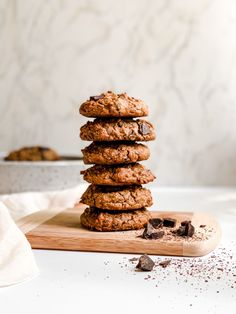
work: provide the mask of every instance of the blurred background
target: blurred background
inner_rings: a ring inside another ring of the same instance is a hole
[[[157,129],[157,140],[149,144],[151,148],[152,158],[146,163],[157,174],[159,185],[236,185],[236,7],[236,1],[232,0],[128,0],[63,0],[23,0],[0,0],[0,111],[1,115],[0,130],[0,151],[7,151],[27,145],[37,145],[49,146],[65,154],[80,154],[80,149],[89,143],[79,141],[79,128],[87,120],[78,115],[78,105],[90,96],[109,90],[124,92],[146,101],[150,108],[150,119]]]

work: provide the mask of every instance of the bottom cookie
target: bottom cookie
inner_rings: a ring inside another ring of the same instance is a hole
[[[90,207],[85,209],[85,210],[81,216],[80,220],[82,225],[88,229],[98,231],[118,231],[133,230],[143,229],[151,217],[150,213],[144,208],[132,211],[102,211],[94,207]]]

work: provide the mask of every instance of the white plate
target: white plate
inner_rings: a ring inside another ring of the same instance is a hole
[[[81,157],[65,156],[59,161],[37,161],[33,162],[29,161],[4,161],[5,153],[0,153],[0,194],[16,193],[30,191],[43,191],[58,190],[72,187],[83,181],[80,171],[85,168]]]

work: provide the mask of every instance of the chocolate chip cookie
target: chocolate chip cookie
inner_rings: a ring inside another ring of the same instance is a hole
[[[60,159],[58,154],[53,150],[47,147],[35,146],[31,147],[24,147],[18,150],[13,151],[9,153],[9,155],[5,157],[6,162],[7,161],[55,161]]]
[[[86,208],[80,218],[81,224],[88,229],[92,230],[101,231],[116,231],[135,230],[144,228],[148,221],[151,217],[150,213],[144,208],[133,211],[124,211],[126,212],[118,211],[116,212],[102,211],[94,207]]]
[[[109,165],[125,163],[133,163],[139,161],[146,160],[150,157],[150,152],[148,147],[142,144],[131,142],[113,142],[105,143],[107,142],[102,142],[96,143],[94,142],[82,150],[84,164],[88,164]]]
[[[140,186],[106,186],[90,185],[87,189],[82,196],[81,201],[83,203],[90,206],[95,207],[106,210],[133,210],[138,209],[144,207],[148,207],[152,205],[152,199],[151,192],[147,189]]]
[[[143,165],[136,163],[132,164],[107,166],[101,165],[97,165],[80,172],[83,174],[84,180],[90,183],[98,185],[108,185],[112,186],[129,185],[135,185],[146,184],[153,181],[155,177],[150,170],[146,169]]]
[[[129,96],[125,93],[120,94],[116,94],[110,91],[97,96],[91,96],[90,99],[83,103],[80,107],[80,114],[87,117],[140,117],[148,115],[148,107],[143,101]]]
[[[155,134],[154,129],[151,123],[147,121],[139,119],[135,120],[131,119],[96,119],[91,122],[87,122],[83,127],[82,125],[80,132],[80,136],[82,140],[91,141],[150,141],[155,139]]]

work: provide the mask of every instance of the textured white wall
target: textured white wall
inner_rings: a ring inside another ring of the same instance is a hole
[[[4,151],[24,145],[39,144],[52,146],[64,153],[78,153],[85,144],[79,141],[79,126],[86,120],[76,115],[76,106],[90,95],[94,95],[106,90],[126,91],[133,96],[142,98],[149,104],[151,112],[150,119],[157,127],[158,139],[155,143],[150,143],[152,150],[152,159],[147,163],[158,175],[160,184],[236,184],[236,1],[232,0],[147,0],[68,0],[36,0],[0,0],[0,150]]]

